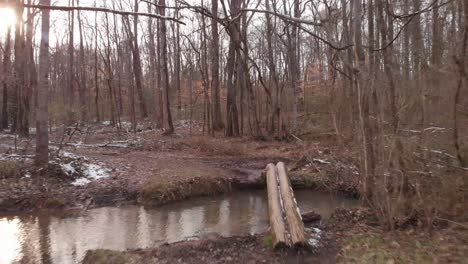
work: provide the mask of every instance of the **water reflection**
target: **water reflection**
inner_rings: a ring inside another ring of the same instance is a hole
[[[252,234],[264,232],[268,226],[266,196],[262,191],[256,192],[240,192],[228,196],[209,198],[200,198],[173,204],[153,209],[147,209],[138,206],[97,208],[78,214],[65,213],[60,215],[34,214],[0,218],[0,264],[17,263],[77,263],[83,258],[87,250],[101,248],[117,250],[151,247],[167,242],[173,242],[192,237],[215,233],[224,236]],[[334,208],[340,206],[346,207],[356,205],[356,201],[341,198],[326,194],[307,191],[297,191],[296,196],[301,209],[305,211],[314,210],[322,214],[324,218],[328,218]]]

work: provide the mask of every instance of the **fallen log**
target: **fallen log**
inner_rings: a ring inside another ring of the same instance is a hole
[[[281,200],[280,193],[278,188],[277,169],[274,164],[268,164],[266,168],[266,177],[268,193],[268,207],[270,227],[270,231],[272,238],[272,245],[274,249],[290,246],[289,245],[286,235],[286,231],[284,219],[282,213]]]
[[[320,221],[322,219],[321,215],[315,212],[316,211],[311,211],[309,212],[303,213],[301,214],[302,220],[305,223],[310,223]]]
[[[295,248],[300,247],[307,247],[308,245],[304,226],[294,195],[289,178],[288,178],[285,165],[283,162],[279,162],[276,167],[278,175],[281,197],[283,202],[283,206],[286,218],[286,221],[291,238],[292,244]]]

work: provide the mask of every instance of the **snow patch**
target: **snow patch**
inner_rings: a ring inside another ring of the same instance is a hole
[[[320,242],[321,236],[322,231],[320,229],[316,228],[310,228],[312,229],[307,229],[308,232],[310,232],[310,237],[308,241],[308,243],[312,246],[310,247],[316,248],[318,247]]]
[[[101,165],[103,164],[98,164],[90,162],[86,157],[80,156],[70,152],[62,151],[60,156],[65,159],[59,158],[55,160],[51,161],[51,163],[58,164],[66,175],[71,177],[76,176],[81,177],[76,179],[72,182],[72,185],[77,186],[83,186],[89,183],[93,180],[109,177],[111,170]]]
[[[84,164],[85,168],[83,172],[85,177],[93,179],[96,179],[105,178],[110,176],[109,171],[110,173],[110,169],[104,168],[99,165],[95,164]]]
[[[18,161],[22,161],[30,159],[32,159],[36,156],[32,155],[26,155],[10,154],[11,155],[5,154],[0,154],[0,160],[5,161],[11,160]]]
[[[10,138],[14,139],[15,137],[15,135],[7,134],[0,134],[0,138]]]
[[[69,176],[71,176],[77,172],[75,168],[73,167],[71,161],[70,163],[64,164],[60,164],[60,166],[65,174]]]
[[[77,186],[83,186],[91,182],[89,179],[85,178],[79,178],[77,179],[71,183],[72,185]]]
[[[72,153],[65,151],[60,152],[63,154],[60,154],[64,157],[75,159],[76,159],[83,158]]]

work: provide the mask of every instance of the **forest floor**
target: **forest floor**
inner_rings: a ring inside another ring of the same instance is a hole
[[[51,161],[48,168],[36,169],[33,165],[33,145],[31,140],[19,139],[8,133],[0,133],[0,213],[46,209],[87,208],[128,204],[142,204],[146,206],[155,206],[193,197],[229,192],[235,189],[264,188],[263,170],[268,163],[287,162],[293,187],[330,191],[352,197],[358,197],[359,175],[355,155],[351,149],[344,149],[328,138],[304,141],[297,139],[289,141],[257,141],[247,138],[237,138],[211,137],[202,135],[200,127],[189,128],[187,122],[178,122],[175,136],[165,136],[148,126],[140,126],[138,134],[130,133],[124,129],[118,131],[108,124],[96,124],[85,129],[55,129],[51,136]],[[90,252],[87,257],[87,263],[124,263],[238,263],[242,261],[248,263],[422,263],[464,263],[468,257],[468,236],[466,230],[460,232],[450,226],[430,233],[419,229],[395,233],[383,232],[375,223],[375,217],[369,216],[364,208],[353,211],[337,211],[330,222],[320,227],[324,234],[318,249],[313,252],[271,252],[263,235],[244,237],[221,238],[217,237],[166,245],[153,249],[122,252],[99,250]]]

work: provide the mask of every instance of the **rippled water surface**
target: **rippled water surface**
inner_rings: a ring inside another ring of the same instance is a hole
[[[198,198],[151,209],[139,206],[109,207],[93,209],[83,212],[67,212],[50,214],[46,213],[17,215],[5,217],[0,217],[0,264],[17,263],[77,263],[81,261],[87,250],[101,248],[105,249],[120,250],[151,247],[167,242],[174,242],[186,239],[213,234],[228,236],[251,234],[263,232],[268,228],[266,192],[261,191],[236,192],[226,196]],[[357,205],[357,201],[339,197],[329,194],[301,190],[295,192],[297,200],[302,211],[314,210],[322,214],[323,218],[327,219],[336,207],[349,207]]]

